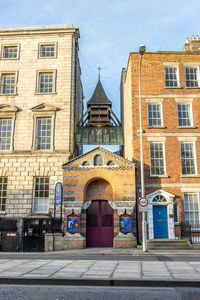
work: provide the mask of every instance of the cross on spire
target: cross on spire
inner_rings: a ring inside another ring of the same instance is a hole
[[[99,72],[98,76],[99,74],[99,81],[100,79],[100,72],[102,68],[100,67],[97,68]]]

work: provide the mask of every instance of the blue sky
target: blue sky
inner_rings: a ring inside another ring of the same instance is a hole
[[[0,0],[0,26],[17,26],[63,24],[71,24],[79,28],[81,37],[79,41],[80,51],[79,55],[81,64],[83,85],[85,98],[85,102],[89,99],[96,85],[98,74],[97,67],[102,66],[101,77],[103,85],[108,97],[113,103],[113,109],[119,116],[120,96],[119,90],[120,82],[121,69],[127,65],[128,58],[130,51],[137,51],[140,44],[145,43],[148,51],[181,51],[187,37],[191,38],[193,34],[195,35],[200,34],[200,20],[199,16],[200,4],[199,0],[170,0],[166,1],[156,0],[54,0],[5,0]]]

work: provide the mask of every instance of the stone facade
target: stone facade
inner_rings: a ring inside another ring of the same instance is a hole
[[[11,128],[11,139],[9,149],[0,151],[0,177],[7,178],[7,187],[6,208],[0,211],[1,216],[11,217],[13,216],[18,217],[37,216],[53,214],[54,188],[58,181],[63,182],[63,175],[62,164],[78,153],[82,149],[76,149],[74,141],[75,125],[82,115],[83,105],[82,101],[83,94],[80,76],[81,73],[79,64],[78,51],[78,45],[79,31],[71,25],[61,25],[59,26],[44,26],[0,28],[0,40],[1,50],[0,65],[1,83],[0,106],[0,120],[10,119],[12,123]],[[34,210],[34,187],[36,177],[40,178],[42,177],[49,178],[48,197],[48,207],[44,211]],[[46,118],[51,120],[50,146],[45,149],[40,148],[36,145],[37,131],[37,119],[45,119]],[[15,88],[14,92],[3,90],[3,76],[7,74],[15,74]],[[40,90],[40,74],[48,74],[52,75],[53,87],[48,92],[48,87]],[[5,49],[14,48],[18,49],[16,57],[5,57]],[[40,53],[42,45],[48,48],[44,51],[52,51],[47,47],[53,47],[53,53],[51,56]]]
[[[199,223],[200,219],[200,207],[199,203],[200,183],[200,128],[200,105],[199,101],[200,97],[200,91],[199,70],[200,66],[199,45],[199,40],[194,38],[190,41],[186,41],[183,52],[147,52],[142,55],[141,80],[142,123],[143,129],[143,141],[145,188],[145,193],[149,200],[148,223],[150,240],[154,238],[153,210],[154,205],[161,205],[167,206],[168,238],[175,238],[175,226],[186,220],[186,214],[190,218],[188,214],[184,209],[184,199],[191,202],[195,202],[198,206],[197,215],[195,222]],[[127,69],[122,71],[121,92],[122,120],[123,120],[125,144],[124,149],[124,157],[129,160],[133,159],[137,161],[137,192],[139,197],[141,187],[140,182],[140,140],[139,131],[140,127],[139,114],[139,77],[140,53],[130,53]],[[163,149],[164,165],[160,175],[152,171],[151,161],[152,157],[150,153],[150,145],[157,143],[162,144]],[[181,162],[181,143],[193,145],[193,169],[188,165],[188,170],[184,173],[183,168],[184,162],[187,166],[187,161]],[[150,113],[148,109],[153,108],[158,110],[158,106],[160,108],[159,117],[157,112],[156,118],[160,119],[160,123],[154,120],[154,124],[151,124],[150,118]],[[175,83],[170,82],[170,77],[167,77],[170,72],[175,74]],[[156,195],[158,199],[165,199],[164,202],[155,202]],[[188,119],[186,124],[180,123],[184,118]],[[176,206],[177,206],[177,218],[174,218]],[[194,71],[196,75],[192,78],[191,73]],[[188,111],[183,113],[180,109]],[[191,200],[187,200],[189,196]],[[193,79],[195,82],[191,83]]]

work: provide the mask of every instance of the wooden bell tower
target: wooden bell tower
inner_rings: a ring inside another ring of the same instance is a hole
[[[96,145],[94,144],[103,145],[123,145],[123,134],[122,125],[112,110],[112,102],[108,98],[104,90],[99,76],[98,82],[91,98],[87,103],[87,110],[77,125],[76,140],[76,144],[91,144]]]

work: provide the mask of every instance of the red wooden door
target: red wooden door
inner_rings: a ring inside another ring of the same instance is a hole
[[[87,211],[87,228],[86,235],[87,247],[113,247],[113,237],[114,233],[113,226],[113,210],[107,201],[99,200],[94,200],[90,205]]]

